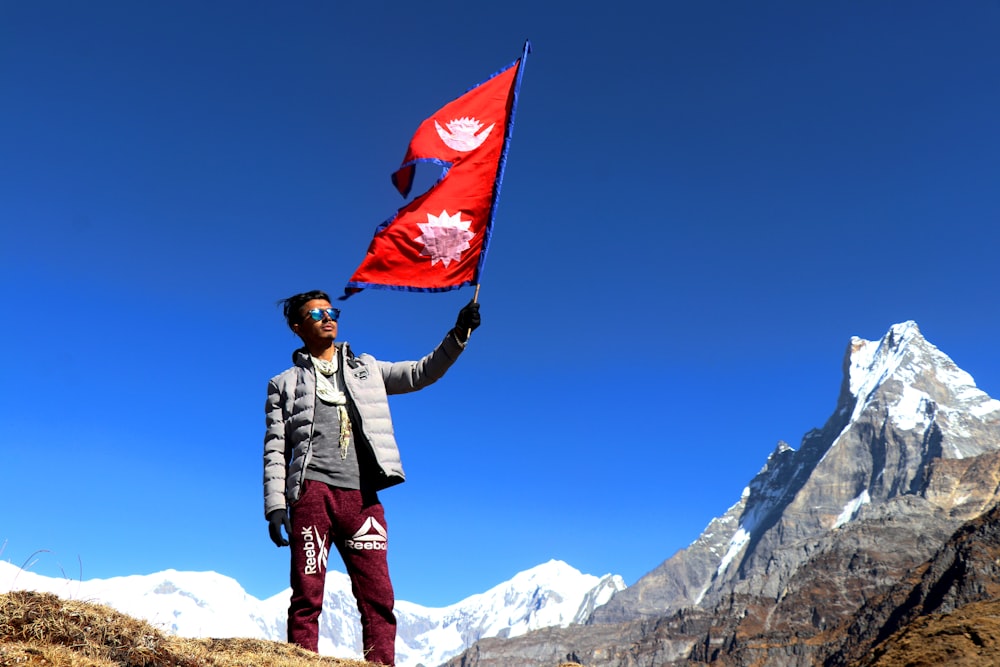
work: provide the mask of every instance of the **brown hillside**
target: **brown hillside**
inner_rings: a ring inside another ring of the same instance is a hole
[[[937,614],[921,617],[894,634],[873,650],[869,657],[856,663],[854,667],[939,667],[945,665],[952,667],[979,667],[1000,665],[1000,601],[991,600],[971,603],[947,614]]]

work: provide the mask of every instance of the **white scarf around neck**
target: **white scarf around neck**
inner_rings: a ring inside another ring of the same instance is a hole
[[[338,358],[336,353],[331,361],[320,359],[310,355],[313,365],[316,370],[316,396],[325,403],[337,407],[340,424],[339,445],[342,460],[346,459],[349,447],[351,435],[351,423],[346,407],[346,396],[336,385],[336,373],[338,369]]]

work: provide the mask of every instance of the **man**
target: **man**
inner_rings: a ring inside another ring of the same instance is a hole
[[[377,491],[405,481],[386,396],[419,390],[441,378],[466,346],[469,333],[480,325],[479,303],[471,302],[461,309],[455,326],[432,352],[418,361],[384,362],[365,354],[355,356],[347,343],[336,343],[339,313],[324,291],[311,291],[286,298],[282,303],[287,324],[304,344],[292,354],[294,365],[269,381],[266,405],[266,433],[264,443],[264,508],[272,541],[279,547],[291,545],[291,596],[288,618],[288,641],[315,652],[318,647],[318,621],[322,606],[328,553],[331,545],[337,549],[345,565],[360,612],[365,660],[394,666],[396,621],[393,614],[394,596],[388,572],[386,522]]]

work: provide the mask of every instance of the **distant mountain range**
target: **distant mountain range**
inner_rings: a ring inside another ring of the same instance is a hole
[[[584,623],[594,610],[626,585],[616,574],[599,577],[583,574],[561,561],[552,561],[515,575],[511,580],[445,608],[430,608],[400,600],[395,603],[398,621],[397,660],[398,667],[433,667],[458,654],[484,637],[513,637],[545,627]],[[0,593],[21,589],[51,592],[61,597],[101,603],[146,621],[165,631],[185,637],[243,637],[285,641],[286,618],[290,589],[262,601],[248,594],[235,580],[213,572],[182,572],[170,570],[153,574],[81,581],[40,576],[0,560]],[[328,574],[320,634],[320,652],[329,656],[361,658],[361,633],[358,615],[347,574],[331,570]]]
[[[453,667],[550,667],[568,657],[589,667],[661,667],[709,663],[734,667],[851,666],[907,623],[925,614],[946,612],[993,595],[1000,587],[990,581],[1000,569],[1000,538],[986,520],[1000,496],[1000,403],[977,388],[971,376],[924,338],[915,322],[895,324],[878,342],[851,338],[843,362],[844,375],[836,407],[824,427],[805,434],[798,450],[781,441],[727,513],[711,521],[699,537],[593,613],[585,626],[546,629],[511,640],[485,639],[447,664]],[[972,543],[962,537],[968,533],[980,536]]]

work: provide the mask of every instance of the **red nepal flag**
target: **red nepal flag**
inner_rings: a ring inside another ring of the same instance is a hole
[[[444,291],[478,283],[487,251],[512,129],[522,69],[530,45],[526,42],[521,58],[437,111],[420,125],[412,138],[400,169],[392,175],[393,184],[404,197],[409,195],[417,162],[428,162],[444,167],[444,175],[433,187],[398,210],[395,216],[379,225],[365,257],[345,287],[344,299],[365,288],[375,288],[420,291]]]

